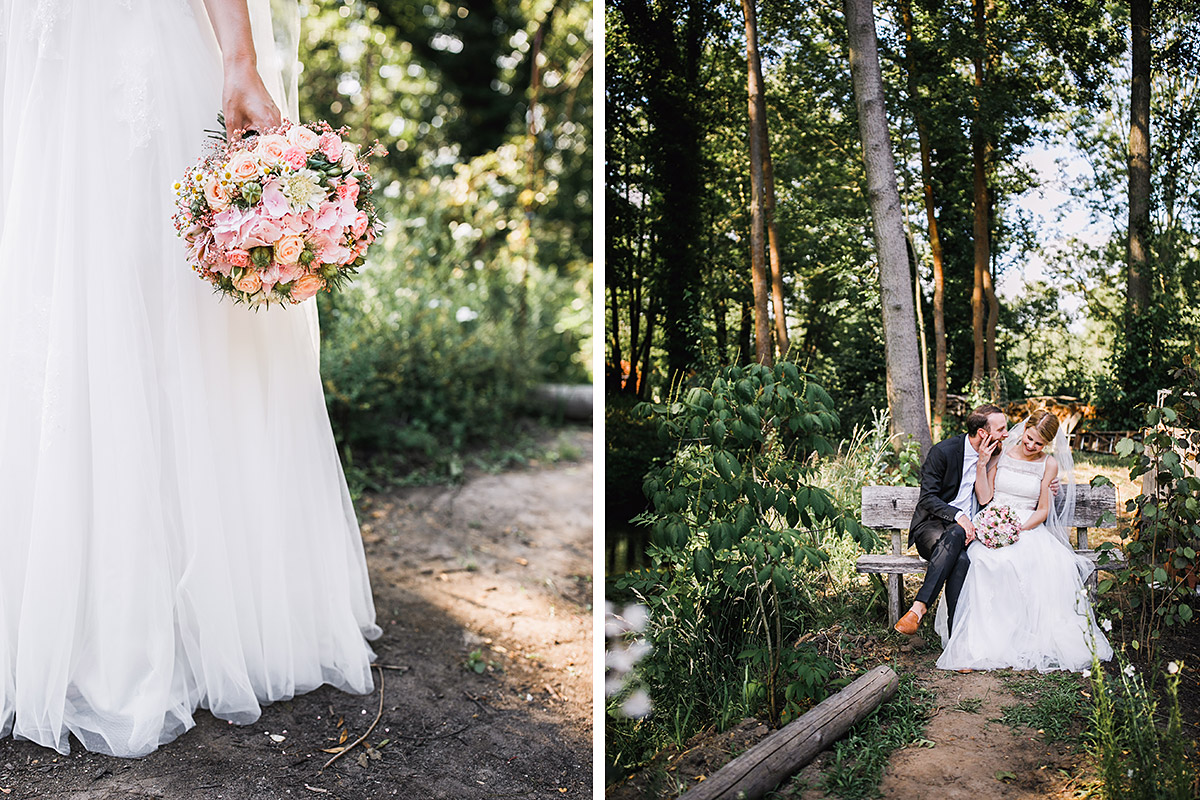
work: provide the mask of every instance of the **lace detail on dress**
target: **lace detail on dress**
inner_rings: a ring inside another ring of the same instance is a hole
[[[55,27],[65,12],[63,0],[37,0],[37,4],[30,19],[30,35],[38,40],[39,49],[45,50],[49,44]]]
[[[149,80],[152,64],[152,51],[144,46],[127,50],[121,56],[118,79],[119,99],[117,117],[129,126],[129,147],[130,151],[144,147],[150,142],[151,134],[161,126],[160,115],[154,112]]]

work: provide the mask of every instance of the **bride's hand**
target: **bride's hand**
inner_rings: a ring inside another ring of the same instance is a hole
[[[231,141],[240,137],[246,130],[263,131],[281,124],[281,115],[254,66],[232,68],[227,67],[225,72],[222,104],[227,136]]]

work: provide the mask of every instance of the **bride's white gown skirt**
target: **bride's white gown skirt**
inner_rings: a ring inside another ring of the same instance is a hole
[[[194,160],[220,106],[221,70],[208,21],[184,0],[0,0],[0,586],[0,731],[67,752],[70,733],[89,749],[128,757],[147,753],[191,727],[198,706],[239,724],[256,720],[263,705],[328,683],[356,694],[372,691],[368,639],[378,636],[362,547],[324,406],[311,306],[255,313],[217,298],[188,268],[170,222],[173,183]]]
[[[1009,667],[1020,670],[1082,670],[1091,666],[1094,652],[1102,662],[1111,659],[1113,649],[1096,623],[1084,583],[1093,568],[1089,561],[1058,541],[1044,525],[1023,532],[1016,543],[992,550],[975,540],[968,546],[970,568],[957,604],[953,635],[946,641],[945,603],[941,603],[935,625],[945,646],[936,666],[945,669],[995,669]],[[995,504],[1010,506],[1025,520],[1035,512],[1045,463],[1021,462],[1003,454],[996,478]]]

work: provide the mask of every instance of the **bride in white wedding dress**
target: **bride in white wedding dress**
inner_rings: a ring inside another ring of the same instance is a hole
[[[1090,561],[1072,550],[1067,534],[1074,507],[1073,461],[1055,415],[1041,408],[1009,432],[1009,444],[988,470],[978,472],[975,489],[980,504],[1009,505],[1024,522],[1018,541],[992,550],[976,540],[967,547],[970,565],[956,608],[952,635],[947,637],[945,603],[941,603],[934,623],[945,647],[936,664],[941,669],[957,669],[1084,670],[1092,665],[1093,649],[1100,660],[1111,659],[1112,647],[1097,626],[1084,585],[1093,568]],[[1061,485],[1057,502],[1049,485],[1057,477]],[[991,454],[980,451],[981,463]],[[1053,442],[1052,455],[1043,452]]]
[[[197,707],[239,724],[257,720],[262,705],[329,684],[357,694],[373,691],[369,639],[379,636],[358,528],[322,400],[313,303],[256,313],[218,298],[189,268],[170,221],[173,183],[196,158],[220,108],[231,129],[275,124],[286,101],[265,0],[119,0],[0,0],[0,732],[67,752],[72,734],[88,749],[121,756],[142,756],[191,727]]]

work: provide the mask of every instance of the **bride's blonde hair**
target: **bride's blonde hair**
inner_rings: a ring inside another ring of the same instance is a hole
[[[1058,417],[1043,407],[1032,412],[1026,421],[1026,430],[1033,430],[1043,443],[1047,445],[1054,441],[1059,425]]]

